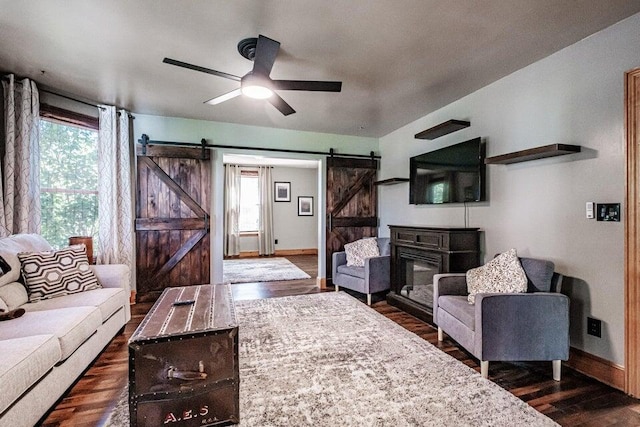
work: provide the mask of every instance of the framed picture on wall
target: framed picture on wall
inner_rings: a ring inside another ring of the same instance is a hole
[[[274,202],[291,202],[291,182],[274,182]]]
[[[298,216],[313,216],[313,196],[299,196],[298,199]]]

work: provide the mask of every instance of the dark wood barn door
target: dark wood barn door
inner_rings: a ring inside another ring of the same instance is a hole
[[[154,301],[166,287],[184,286],[210,283],[210,247],[209,224],[210,188],[210,168],[209,151],[181,147],[147,146],[143,153],[143,147],[138,147],[137,160],[136,246],[137,301]]]
[[[377,193],[374,184],[377,168],[377,161],[373,159],[362,159],[331,157],[327,159],[327,226],[326,251],[327,283],[331,285],[332,267],[332,253],[344,250],[344,244],[366,237],[373,237],[377,235],[378,220],[377,213]]]

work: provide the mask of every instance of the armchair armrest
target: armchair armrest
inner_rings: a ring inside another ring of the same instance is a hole
[[[438,324],[438,297],[444,295],[452,295],[465,296],[468,294],[466,280],[466,273],[447,273],[443,274],[438,274],[434,275],[433,280],[434,289],[433,290],[433,320],[435,324]]]
[[[383,291],[389,289],[390,285],[390,256],[388,255],[365,258],[365,289],[369,289],[367,293],[374,293]]]
[[[337,273],[337,268],[342,265],[346,265],[346,252],[342,251],[344,252],[334,252],[332,255],[332,280],[335,280]]]
[[[434,283],[434,298],[437,300],[436,294],[440,296],[443,295],[455,295],[464,296],[468,295],[466,280],[466,273],[448,273],[444,274],[436,274],[433,279]]]
[[[482,360],[531,360],[567,360],[569,355],[569,298],[563,294],[542,292],[534,293],[489,293],[476,295],[475,310],[475,332],[474,355]]]

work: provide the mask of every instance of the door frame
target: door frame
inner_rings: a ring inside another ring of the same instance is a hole
[[[224,254],[224,166],[223,159],[224,155],[240,155],[303,160],[318,161],[317,172],[318,186],[314,201],[316,205],[318,236],[317,251],[318,275],[316,279],[316,285],[321,288],[326,288],[326,277],[323,277],[321,268],[324,269],[324,257],[326,241],[324,235],[326,208],[325,204],[326,178],[326,155],[292,154],[278,155],[278,152],[269,152],[246,149],[240,150],[229,148],[218,148],[212,151],[212,172],[211,181],[212,191],[210,212],[212,212],[211,233],[211,277],[212,283],[222,283],[223,279],[222,275]]]
[[[626,141],[626,160],[625,175],[626,179],[625,216],[625,240],[624,244],[625,260],[624,278],[625,285],[625,392],[635,397],[640,397],[640,350],[638,346],[640,342],[640,200],[640,131],[638,127],[640,120],[640,68],[636,68],[625,73],[625,119]]]

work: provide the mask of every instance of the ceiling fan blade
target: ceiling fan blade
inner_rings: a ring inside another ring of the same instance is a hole
[[[232,91],[209,100],[204,102],[204,103],[212,105],[215,105],[223,102],[238,96],[241,95],[241,89],[239,88]]]
[[[165,63],[197,71],[218,76],[221,77],[237,81],[241,81],[241,77],[215,70],[199,66],[168,58],[164,58],[162,63]]]
[[[260,74],[268,77],[271,71],[278,53],[280,45],[280,43],[262,35],[259,35],[255,51],[253,74]]]
[[[268,101],[275,107],[285,116],[295,113],[295,110],[278,95],[274,93],[271,97],[268,98]]]
[[[337,92],[341,91],[342,82],[336,81],[315,81],[293,80],[272,80],[273,89],[284,90],[313,91]]]

